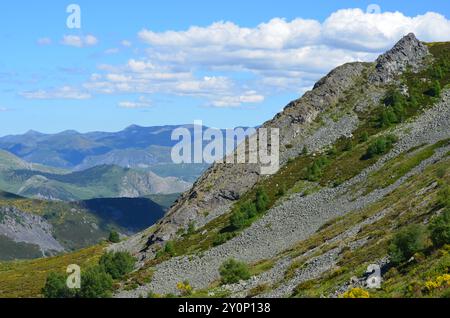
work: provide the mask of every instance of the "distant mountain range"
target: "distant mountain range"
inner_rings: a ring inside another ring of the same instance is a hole
[[[0,189],[27,197],[51,200],[76,201],[97,198],[122,197],[139,197],[152,194],[166,194],[183,192],[190,187],[190,183],[174,177],[161,177],[150,171],[142,171],[111,165],[96,166],[82,171],[69,172],[40,165],[30,164],[7,152],[0,150]]]
[[[133,125],[119,132],[99,132],[81,133],[71,130],[55,134],[45,134],[31,130],[22,135],[8,135],[0,138],[0,148],[13,154],[26,161],[55,168],[77,171],[88,169],[100,165],[115,165],[126,168],[138,168],[152,171],[163,176],[174,176],[193,183],[201,173],[207,168],[208,164],[190,164],[173,166],[171,158],[171,149],[178,141],[171,140],[172,131],[177,128],[187,128],[194,137],[194,125],[180,125],[149,127],[144,127]],[[203,131],[209,127],[202,127]],[[174,169],[174,174],[169,173]]]

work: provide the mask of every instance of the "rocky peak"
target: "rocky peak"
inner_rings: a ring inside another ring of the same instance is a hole
[[[393,80],[395,76],[400,74],[405,71],[409,65],[414,71],[418,71],[422,67],[424,60],[429,54],[429,50],[423,43],[419,41],[413,33],[410,33],[402,38],[393,48],[380,56],[376,61],[375,72],[370,76],[369,81],[373,83],[387,83]]]

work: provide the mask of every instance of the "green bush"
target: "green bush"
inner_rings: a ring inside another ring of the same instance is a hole
[[[165,244],[164,249],[164,253],[171,256],[175,256],[176,254],[175,247],[175,243],[173,241],[169,241]]]
[[[385,153],[391,149],[393,144],[397,141],[396,140],[395,136],[389,135],[387,136],[383,136],[378,138],[372,142],[370,144],[367,150],[367,151],[363,157],[363,159],[369,159],[374,157]]]
[[[450,186],[446,184],[444,184],[442,189],[439,191],[438,196],[438,203],[440,207],[450,207]]]
[[[234,234],[231,232],[227,232],[223,233],[219,233],[215,238],[213,242],[213,246],[218,246],[226,242],[234,237]]]
[[[329,160],[325,157],[321,157],[316,160],[307,168],[306,179],[310,181],[318,181],[322,175],[323,173],[323,169],[329,164]]]
[[[256,192],[256,197],[255,204],[257,212],[260,213],[265,211],[268,205],[269,201],[269,199],[267,193],[262,188],[258,188]]]
[[[447,208],[442,214],[438,216],[433,219],[429,226],[430,236],[434,246],[438,247],[442,246],[446,244],[450,244],[450,208]]]
[[[351,139],[347,139],[344,144],[343,147],[343,151],[351,151],[353,148],[353,143]]]
[[[87,269],[87,270],[81,274],[81,288],[78,294],[79,297],[84,298],[106,298],[111,297],[112,293],[113,285],[113,279],[110,274],[107,273],[102,266],[97,265]]]
[[[51,272],[47,277],[45,285],[42,290],[42,294],[47,298],[71,298],[75,296],[76,291],[67,287],[66,281],[67,279],[65,275],[59,273]]]
[[[259,214],[263,213],[267,209],[269,202],[269,198],[266,192],[261,188],[256,189],[256,196],[254,200],[245,202],[237,206],[236,210],[232,215],[230,219],[230,224],[233,230],[238,230],[243,228],[248,225],[250,220]]]
[[[308,149],[305,145],[302,150],[302,155],[306,156],[308,153]]]
[[[369,137],[369,135],[367,131],[366,131],[362,132],[362,133],[360,137],[360,142],[364,142],[368,141]]]
[[[242,262],[237,261],[233,259],[229,259],[222,264],[219,270],[221,276],[221,280],[223,284],[230,284],[239,282],[241,280],[246,280],[250,278],[250,274],[249,270],[248,265]]]
[[[242,211],[239,207],[238,210],[233,213],[230,219],[230,224],[234,231],[245,227],[247,223],[247,216]]]
[[[441,93],[441,86],[438,80],[434,81],[432,86],[426,91],[426,94],[433,97],[439,97]]]
[[[110,252],[105,254],[100,258],[99,263],[100,266],[103,267],[106,273],[110,274],[113,279],[117,279],[121,278],[134,269],[136,259],[127,252],[118,252],[114,253]]]
[[[113,231],[111,231],[109,235],[109,239],[108,237],[109,242],[113,243],[117,243],[120,242],[120,237],[118,233],[119,232]]]
[[[399,264],[407,260],[412,257],[415,253],[419,252],[425,249],[427,236],[423,226],[415,224],[408,226],[397,233],[396,233],[391,243],[389,248],[389,252],[391,259],[392,263]]]

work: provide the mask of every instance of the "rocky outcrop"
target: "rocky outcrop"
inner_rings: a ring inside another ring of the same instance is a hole
[[[405,71],[409,66],[414,71],[419,71],[424,64],[425,59],[429,56],[429,51],[425,44],[421,43],[415,36],[414,34],[410,33],[404,37],[389,51],[379,57],[376,61],[375,71],[369,78],[370,83],[389,83],[397,76]]]
[[[38,245],[42,252],[43,256],[56,252],[60,252],[64,251],[63,246],[52,236],[52,227],[46,220],[39,216],[23,212],[14,207],[0,207],[0,234],[9,238],[16,242],[20,242]]]
[[[316,83],[313,89],[300,98],[288,104],[282,112],[278,114],[271,120],[261,126],[267,128],[280,128],[280,163],[285,163],[289,158],[296,157],[305,145],[314,151],[319,151],[333,143],[342,136],[350,136],[359,124],[355,109],[348,110],[338,121],[332,122],[322,118],[324,114],[344,104],[348,93],[357,90],[363,90],[362,82],[368,83],[368,80],[382,84],[390,81],[394,75],[405,70],[409,64],[413,69],[419,69],[428,54],[428,49],[411,34],[398,41],[393,49],[379,57],[375,64],[355,62],[345,64],[335,69]],[[144,250],[147,257],[151,257],[153,245],[173,238],[179,228],[186,228],[192,221],[199,227],[228,211],[231,205],[258,182],[262,178],[259,165],[241,164],[215,164],[207,170],[201,178],[178,201],[170,210],[160,223],[152,230],[143,246],[126,247],[136,252]],[[372,91],[363,96],[360,104],[355,107],[365,108],[361,105],[372,99],[379,99],[383,94],[384,90],[380,92]],[[327,122],[322,125],[316,124],[319,117]]]

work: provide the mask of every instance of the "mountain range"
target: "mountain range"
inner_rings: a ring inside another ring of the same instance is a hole
[[[191,184],[175,177],[161,177],[150,171],[138,170],[111,165],[102,165],[93,167],[86,170],[70,172],[56,168],[47,167],[37,164],[31,164],[5,151],[0,151],[0,189],[23,196],[51,200],[75,201],[96,198],[127,197],[139,197],[156,193],[165,194],[182,192],[189,188]]]

